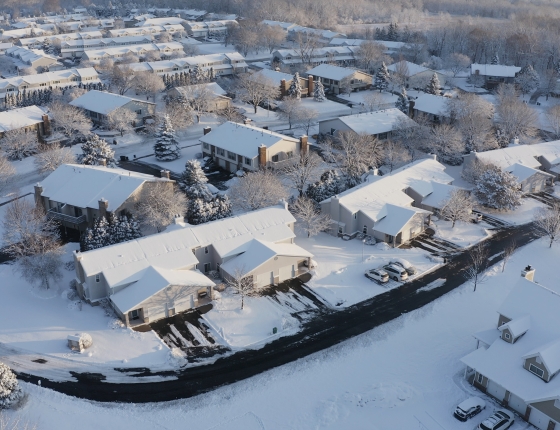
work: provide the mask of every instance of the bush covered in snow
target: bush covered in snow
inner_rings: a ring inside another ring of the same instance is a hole
[[[0,362],[0,410],[10,408],[21,400],[23,396],[23,393],[15,375],[8,366]]]

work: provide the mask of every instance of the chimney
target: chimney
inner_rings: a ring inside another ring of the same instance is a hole
[[[102,198],[98,201],[99,211],[99,216],[102,217],[106,217],[107,213],[108,206],[109,204],[108,200]]]
[[[333,221],[335,222],[339,222],[340,220],[340,212],[339,197],[340,196],[336,195],[330,198],[330,215]]]
[[[37,183],[34,187],[34,193],[36,205],[42,204],[42,196],[43,188],[40,183]]]
[[[437,161],[437,155],[432,153],[431,153],[429,154],[428,154],[427,158],[432,159]]]
[[[43,114],[42,116],[43,126],[43,135],[46,136],[50,136],[51,132],[50,120],[48,115],[47,114]]]
[[[261,144],[258,148],[258,152],[259,160],[258,160],[260,169],[261,168],[265,168],[267,163],[267,149],[265,145]]]
[[[282,198],[282,199],[279,200],[279,202],[280,206],[281,206],[286,210],[288,210],[288,204],[286,200]]]
[[[522,269],[521,276],[530,281],[534,282],[534,278],[535,270],[531,265],[527,265],[523,270]]]
[[[314,79],[313,75],[309,75],[308,78],[308,97],[313,97],[314,91]]]
[[[205,127],[203,130],[204,135],[206,135],[211,132],[212,128],[210,127]]]
[[[414,113],[415,101],[413,100],[409,100],[409,116],[412,118],[414,118]]]
[[[308,137],[307,135],[303,135],[299,138],[300,142],[300,152],[301,156],[303,156],[307,154],[308,150]]]
[[[160,176],[161,178],[170,179],[170,171],[168,170],[160,170]]]
[[[282,79],[280,84],[280,88],[281,98],[285,97],[286,95],[286,80],[284,79]]]

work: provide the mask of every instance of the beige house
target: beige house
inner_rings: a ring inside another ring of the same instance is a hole
[[[541,430],[552,430],[560,428],[560,358],[560,321],[558,311],[560,304],[560,295],[553,289],[542,286],[534,282],[535,271],[530,265],[522,271],[520,279],[498,309],[497,323],[494,327],[474,334],[478,348],[460,360],[466,365],[465,377],[478,389],[497,400],[502,405],[518,413],[523,419]]]
[[[157,178],[153,176],[110,167],[66,164],[59,167],[42,181],[35,186],[35,198],[37,205],[42,206],[47,213],[47,217],[59,221],[64,227],[80,231],[84,231],[88,227],[92,227],[95,219],[110,213],[119,216],[131,212],[136,201],[144,187],[150,187],[157,183],[165,182],[171,186],[175,182],[168,179],[169,172],[162,170],[162,178]]]
[[[358,70],[327,64],[322,64],[306,72],[310,75],[317,78],[322,82],[325,89],[329,89],[332,93],[337,94],[344,92],[348,89],[351,91],[357,91],[366,89],[371,87],[372,83],[372,76],[368,74]]]
[[[36,106],[30,106],[22,108],[14,109],[0,113],[0,147],[2,142],[1,139],[6,132],[22,129],[26,132],[35,133],[40,141],[51,134],[50,120],[47,112],[40,107]]]
[[[177,42],[169,42],[165,43],[153,43],[134,45],[129,46],[111,47],[100,49],[85,50],[81,59],[94,62],[100,61],[105,58],[109,58],[117,61],[121,59],[125,56],[131,54],[139,57],[144,58],[148,52],[154,52],[159,54],[164,57],[170,57],[174,55],[184,55],[183,49],[183,45]]]
[[[208,104],[208,112],[216,112],[227,108],[231,105],[232,99],[226,95],[226,91],[214,82],[209,83],[181,87],[175,87],[168,90],[167,93],[168,97],[175,98],[185,97],[187,99],[195,97],[202,91],[207,91],[212,94],[212,98]]]
[[[65,41],[62,42],[60,46],[61,56],[64,58],[81,58],[84,52],[88,50],[107,48],[118,47],[132,45],[149,44],[153,42],[153,37],[150,35],[144,35],[140,36],[133,36],[113,38],[89,39],[80,39]]]
[[[515,78],[522,67],[501,65],[483,64],[475,64],[471,64],[471,80],[475,81],[480,79],[480,82],[472,82],[475,84],[482,84],[489,89],[495,88],[497,86],[501,83],[514,83]]]
[[[55,58],[41,51],[35,50],[30,50],[26,48],[14,46],[6,50],[6,55],[14,60],[15,65],[17,66],[18,70],[23,70],[27,68],[33,68],[39,70],[53,70],[53,71],[62,69],[62,64],[58,62]]]
[[[156,107],[155,103],[119,95],[102,91],[92,90],[72,101],[69,104],[76,107],[82,108],[95,124],[102,124],[107,120],[107,116],[118,109],[125,109],[135,113],[137,118],[134,125],[137,126],[143,125],[145,120],[152,118],[155,114]]]
[[[300,155],[308,150],[307,135],[298,139],[253,126],[240,124],[228,121],[212,130],[206,128],[205,135],[200,138],[203,155],[212,157],[219,166],[231,172],[236,172],[240,170],[255,171],[267,167],[275,169],[282,168],[291,163],[295,162]]]
[[[417,88],[423,90],[431,80],[434,74],[436,74],[442,87],[445,83],[447,78],[444,74],[422,66],[404,60],[388,66],[387,69],[391,75],[402,75],[401,79],[405,82],[406,88]]]
[[[294,75],[267,69],[263,69],[251,75],[251,78],[258,78],[263,77],[272,82],[280,88],[280,99],[286,96],[294,78]],[[302,97],[308,97],[309,95],[313,96],[314,85],[313,76],[308,76],[306,79],[300,76],[299,81],[301,88],[301,93]]]

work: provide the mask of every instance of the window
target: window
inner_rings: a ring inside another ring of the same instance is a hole
[[[217,151],[218,155],[224,156],[225,152],[224,149],[220,148],[217,148]]]
[[[483,383],[483,378],[484,378],[482,374],[479,373],[477,377],[477,382],[481,384]]]
[[[292,158],[294,154],[293,151],[289,151],[286,153],[287,157],[288,158]]]
[[[505,333],[504,336],[506,340],[510,340],[511,338],[510,334],[509,333]]]
[[[204,253],[207,254],[209,253],[209,251],[208,247],[205,247],[204,249]]]
[[[278,162],[279,158],[278,153],[277,155],[273,155],[272,158],[272,162]]]
[[[362,232],[364,233],[362,234],[367,234],[368,229],[366,224],[365,226],[364,224],[363,228]]]
[[[342,234],[343,232],[343,228],[344,227],[340,226],[338,228],[338,233]]]
[[[142,114],[142,110],[140,109],[139,109],[135,111],[137,113],[135,114],[141,115]]]
[[[209,144],[207,143],[203,143],[203,148],[205,149],[209,149]]]
[[[229,151],[227,151],[227,155],[228,159],[235,161],[236,159],[236,154]]]
[[[98,283],[100,282],[100,274],[96,274],[95,277],[95,282]]]
[[[244,160],[245,164],[249,166],[252,166],[252,159],[245,157]]]
[[[210,271],[211,269],[211,263],[204,263],[204,272],[206,273]]]
[[[530,364],[529,369],[529,371],[533,373],[541,378],[543,378],[544,374],[544,370],[538,367],[533,364]]]

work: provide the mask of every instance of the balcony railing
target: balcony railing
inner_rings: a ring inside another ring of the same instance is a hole
[[[47,213],[47,217],[50,219],[54,219],[65,222],[78,225],[87,221],[86,217],[87,216],[83,215],[77,217],[65,214],[58,212],[54,209],[50,209]]]

